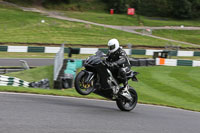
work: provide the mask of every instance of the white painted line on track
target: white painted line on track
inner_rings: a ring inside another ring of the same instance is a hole
[[[66,96],[62,96],[46,95],[39,94],[23,93],[7,92],[0,92],[0,94],[16,95],[31,96],[40,97],[44,97],[59,98],[69,99],[80,100],[94,101],[103,102],[107,102],[112,103],[116,101],[110,101],[106,100],[94,99],[82,98],[74,97]],[[138,105],[143,106],[158,108],[168,109],[182,111],[193,113],[199,113],[200,115],[200,112],[193,111],[181,109],[179,108],[170,107],[158,105],[146,104],[141,104],[141,103]]]

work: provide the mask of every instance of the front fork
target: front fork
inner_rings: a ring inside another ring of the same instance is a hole
[[[86,84],[92,83],[91,82],[93,79],[95,74],[92,72],[88,72],[90,71],[83,70],[85,73],[85,77],[86,77],[84,81],[85,85]]]

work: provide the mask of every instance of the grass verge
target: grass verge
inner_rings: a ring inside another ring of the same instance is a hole
[[[91,94],[86,96],[81,95],[76,92],[75,89],[66,89],[62,90],[48,89],[31,88],[17,87],[7,86],[3,86],[3,88],[1,85],[0,90],[0,91],[5,92],[9,92],[24,93],[38,94],[49,95],[61,96],[65,96],[78,97],[83,98],[98,99],[106,99],[102,97],[95,94]]]
[[[156,66],[154,67],[135,67],[134,70],[139,72],[140,74],[138,76],[139,81],[138,83],[132,82],[130,82],[131,85],[135,87],[138,93],[140,102],[145,103],[161,105],[173,107],[186,109],[196,111],[200,111],[200,84],[199,86],[200,78],[200,69],[197,67],[180,67],[182,66],[176,67],[160,66]]]
[[[0,58],[54,58],[55,56],[55,54],[43,53],[27,53],[11,52],[13,53],[5,52],[0,52]],[[182,56],[171,56],[171,59],[178,59],[193,60],[200,60],[200,56],[194,56],[190,57]],[[73,54],[71,58],[76,59],[85,59],[91,55],[87,54]],[[129,57],[140,58],[152,58],[152,56],[146,55],[132,55]],[[68,58],[68,54],[64,54],[64,57],[67,58]]]

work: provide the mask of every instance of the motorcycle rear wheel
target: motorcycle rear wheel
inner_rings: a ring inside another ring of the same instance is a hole
[[[78,93],[82,95],[87,95],[91,93],[91,91],[92,93],[94,89],[93,85],[94,81],[92,80],[89,84],[85,84],[84,82],[85,78],[86,78],[85,73],[86,72],[82,71],[78,73],[75,79],[75,83],[74,81],[75,88]]]
[[[131,87],[129,87],[129,91],[133,99],[132,101],[128,101],[125,97],[117,99],[116,102],[116,103],[118,107],[121,111],[129,111],[133,110],[136,106],[138,99],[137,92]]]

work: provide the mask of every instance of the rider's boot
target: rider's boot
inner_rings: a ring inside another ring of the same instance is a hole
[[[125,84],[123,88],[121,88],[123,89],[119,91],[121,94],[129,100],[132,100],[132,97],[129,91],[129,85],[127,84]]]

